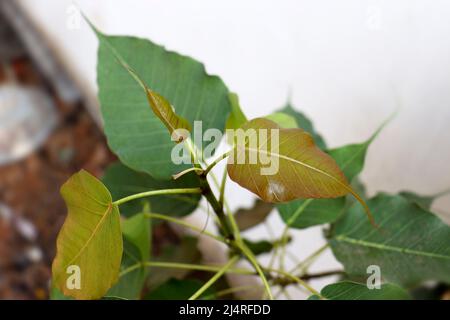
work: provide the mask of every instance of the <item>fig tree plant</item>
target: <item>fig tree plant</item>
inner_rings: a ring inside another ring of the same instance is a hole
[[[330,149],[308,119],[290,104],[270,115],[249,120],[239,105],[238,96],[230,91],[219,77],[209,75],[198,61],[168,50],[148,40],[133,37],[105,35],[91,25],[99,41],[97,72],[100,104],[108,145],[121,161],[108,167],[101,180],[82,170],[71,177],[60,189],[69,213],[57,238],[57,253],[52,266],[53,298],[98,299],[216,299],[254,288],[229,286],[222,275],[235,274],[259,277],[261,298],[275,299],[288,286],[298,286],[310,293],[310,299],[410,299],[410,290],[428,280],[450,283],[450,228],[430,211],[431,197],[422,197],[410,192],[395,194],[381,193],[368,200],[358,176],[363,169],[367,150],[384,125],[366,141]],[[152,248],[152,230],[161,220],[188,229],[224,244],[228,251],[229,260],[221,265],[202,264],[195,260],[196,240],[188,235],[183,238],[180,245],[157,255]],[[290,231],[318,225],[326,226],[327,244],[291,269],[286,268],[285,258],[296,253],[289,252]],[[342,279],[318,292],[309,284],[308,280],[331,273],[309,274],[308,267],[328,246],[344,268],[339,273]],[[251,241],[245,238],[245,231],[264,222],[275,208],[285,224],[281,237],[275,240]],[[224,187],[228,178],[257,196],[253,207],[231,212]],[[202,198],[213,213],[216,232],[201,229],[182,219],[197,208]],[[366,283],[368,266],[376,266],[381,272],[381,282],[375,290]],[[226,133],[229,151],[219,155],[215,154],[220,138]],[[213,174],[212,168],[226,158],[228,163],[220,180]],[[261,254],[271,255],[270,263],[263,265],[257,257]],[[193,271],[207,273],[209,277],[190,277]],[[246,260],[251,268],[236,267],[240,260]]]

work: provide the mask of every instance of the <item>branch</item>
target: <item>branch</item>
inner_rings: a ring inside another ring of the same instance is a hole
[[[314,279],[317,278],[326,277],[334,275],[342,275],[346,273],[342,270],[330,270],[330,271],[314,273],[306,274],[301,277],[301,279],[306,280]]]

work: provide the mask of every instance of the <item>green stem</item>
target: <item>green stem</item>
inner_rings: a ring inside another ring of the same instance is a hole
[[[163,220],[171,222],[191,229],[202,234],[204,234],[221,242],[225,243],[225,239],[223,237],[215,235],[207,231],[197,227],[196,226],[182,220],[168,216],[162,214],[152,213],[144,213],[145,217]]]
[[[203,173],[203,169],[196,167],[191,167],[176,174],[172,175],[172,178],[175,180],[190,172],[194,171],[199,173],[199,174]]]
[[[286,251],[287,241],[287,235],[290,227],[296,220],[304,211],[312,201],[314,199],[308,199],[297,209],[287,222],[283,231],[281,238],[282,242],[280,260],[280,266],[282,270],[284,270],[285,262]]]
[[[124,276],[124,275],[142,267],[157,268],[165,268],[180,269],[198,271],[214,272],[218,272],[223,266],[204,265],[200,265],[183,263],[169,262],[147,261],[148,262],[137,263],[127,268],[120,273],[120,277]],[[225,271],[228,273],[244,275],[255,275],[255,271],[243,268],[231,268]]]
[[[195,145],[192,141],[190,137],[185,140],[185,142],[187,147],[191,155],[191,160],[194,167],[202,169],[197,156],[198,155],[196,146]]]
[[[327,243],[315,251],[301,262],[301,263],[296,266],[289,271],[291,273],[293,273],[299,269],[303,269],[308,268],[310,264],[316,260],[329,246],[329,244]],[[304,270],[301,271],[304,272]]]
[[[241,240],[240,232],[236,222],[228,204],[228,203],[224,197],[223,196],[222,202],[218,201],[222,206],[222,210],[225,210],[227,216],[231,227],[232,232],[234,236],[237,240]],[[219,189],[222,188],[213,172],[211,172],[210,175],[216,187]],[[228,174],[225,168],[224,175]]]
[[[297,277],[288,272],[286,272],[282,270],[275,269],[271,269],[267,271],[270,271],[275,272],[288,278],[299,284],[305,288],[312,293],[321,297],[320,293],[309,285],[309,284]]]
[[[208,166],[205,170],[204,173],[204,175],[207,175],[212,169],[216,165],[221,161],[229,156],[232,151],[231,149],[220,156],[216,159],[210,164]]]
[[[211,299],[228,295],[234,293],[244,291],[250,291],[259,290],[261,289],[261,285],[257,284],[255,285],[246,285],[233,287],[222,290],[215,293],[209,296],[205,297],[205,299]]]
[[[261,279],[263,283],[268,296],[270,300],[274,300],[271,290],[270,286],[264,273],[262,269],[257,260],[253,254],[243,242],[239,242],[241,243],[237,243],[242,252],[254,267]]]
[[[237,262],[239,258],[238,256],[234,256],[229,260],[227,264],[226,264],[207,282],[188,299],[191,300],[195,300],[199,297],[210,287],[229,269]]]
[[[139,193],[132,195],[128,196],[113,202],[113,205],[117,205],[118,206],[125,203],[133,200],[150,196],[160,195],[177,194],[191,194],[200,193],[203,191],[199,188],[181,188],[179,189],[171,189],[155,190]]]
[[[180,269],[184,269],[200,271],[216,272],[220,270],[223,266],[204,265],[188,264],[184,263],[162,262],[150,261],[143,264],[148,267],[156,267]],[[253,275],[255,274],[253,270],[242,268],[231,268],[227,270],[227,273],[230,273],[244,275]]]
[[[219,203],[223,206],[224,204],[224,200],[225,188],[228,172],[227,174],[227,169],[226,166],[223,172],[222,179],[220,186],[219,199]]]
[[[206,176],[203,176],[201,180],[201,185],[202,193],[211,205],[219,220],[226,239],[230,241],[234,239],[234,236],[227,219],[225,214],[223,208],[217,200],[213,193],[211,188],[206,179]]]
[[[336,275],[340,275],[344,274],[344,271],[339,269],[340,270],[333,270],[322,272],[305,274],[302,276],[300,277],[304,280],[307,280],[312,279],[326,277]]]

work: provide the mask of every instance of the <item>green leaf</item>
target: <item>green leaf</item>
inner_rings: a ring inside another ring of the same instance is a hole
[[[266,240],[252,241],[247,239],[243,239],[243,241],[248,248],[254,253],[252,254],[258,255],[269,252],[273,249],[274,245],[270,242]]]
[[[292,201],[286,203],[276,204],[277,209],[283,221],[291,227],[300,229],[322,224],[333,222],[344,212],[346,200],[345,196],[334,199],[300,199]]]
[[[265,221],[265,220],[273,209],[273,204],[262,201],[257,199],[251,208],[241,208],[236,211],[235,216],[235,220],[238,227],[240,231],[244,231],[253,227]]]
[[[289,102],[285,107],[279,110],[279,111],[291,116],[295,119],[298,126],[300,128],[306,131],[311,134],[315,142],[315,143],[320,149],[325,150],[326,148],[326,144],[324,140],[320,134],[316,132],[314,127],[311,121],[302,113],[294,109],[292,105]]]
[[[395,284],[387,283],[382,284],[380,289],[370,289],[364,284],[348,281],[344,281],[328,285],[321,290],[321,296],[330,300],[407,300],[411,299],[408,293],[403,289]]]
[[[150,255],[151,241],[151,230],[150,223],[151,219],[149,219],[145,216],[145,212],[149,212],[149,208],[147,208],[144,213],[139,214],[129,218],[123,221],[122,226],[123,237],[137,247],[139,251],[140,261],[145,262],[149,259]]]
[[[337,148],[329,150],[328,152],[336,161],[339,165],[342,170],[349,181],[352,181],[356,176],[360,174],[364,166],[365,159],[368,148],[379,132],[380,128],[366,141],[362,143],[356,144],[352,144]]]
[[[359,175],[362,170],[364,166],[366,155],[368,148],[387,124],[395,117],[396,113],[394,113],[379,126],[369,139],[364,142],[356,144],[352,144],[337,148],[328,150],[328,153],[334,158],[341,168],[349,181],[352,181],[355,177]]]
[[[403,191],[398,194],[400,195],[407,199],[411,202],[414,202],[425,209],[430,209],[433,201],[434,201],[435,197],[433,196],[422,196],[410,191]]]
[[[111,195],[105,186],[97,179],[86,171],[82,170],[70,178],[61,188],[61,193],[68,208],[68,215],[60,231],[57,241],[57,254],[52,264],[53,283],[64,295],[73,297],[77,299],[97,299],[102,297],[106,292],[118,279],[123,247],[120,225],[120,214],[117,206],[113,205]],[[80,286],[74,280],[79,274]]]
[[[416,193],[409,191],[404,191],[400,192],[400,195],[411,201],[416,203],[421,206],[425,209],[430,209],[433,202],[438,198],[446,195],[450,193],[450,189],[448,189],[434,194],[425,196],[426,195],[420,195]]]
[[[183,263],[196,264],[200,263],[201,258],[201,254],[197,247],[198,239],[190,236],[185,236],[180,239],[180,243],[174,244],[168,244],[164,246],[160,255],[152,257],[152,261],[174,262],[179,263]],[[152,290],[162,284],[171,278],[182,279],[192,271],[183,269],[157,268],[151,268],[148,281],[148,285]]]
[[[150,256],[151,240],[151,233],[150,220],[145,217],[144,213],[141,213],[123,221],[122,226],[124,245],[121,270],[125,271],[129,268],[134,266],[137,264],[148,261]],[[148,274],[148,269],[145,265],[130,271],[121,276],[117,284],[109,290],[106,296],[111,297],[118,297],[126,299],[139,299],[140,295],[145,283],[146,278]]]
[[[118,281],[103,297],[118,297],[124,299],[132,300],[139,299],[143,287],[148,273],[147,267],[137,267],[121,276]],[[122,258],[121,271],[123,271],[141,262],[142,258],[139,249],[131,242],[124,237],[123,242],[123,247],[124,249]]]
[[[450,190],[446,190],[430,195],[420,195],[416,193],[409,191],[401,191],[399,194],[410,201],[413,202],[417,203],[417,204],[425,209],[430,209],[432,204],[437,198],[441,197],[450,193]]]
[[[359,206],[352,206],[347,214],[334,224],[329,242],[336,257],[344,266],[346,273],[352,276],[367,276],[366,269],[369,265],[378,265],[381,269],[381,276],[387,281],[410,287],[427,280],[438,280],[450,283],[450,228],[437,217],[430,212],[398,195],[380,194],[367,202],[379,224],[379,228],[375,228],[364,219],[363,212]]]
[[[276,112],[266,116],[264,117],[274,122],[283,128],[298,128],[298,125],[295,118],[292,116],[286,113],[280,112]]]
[[[166,282],[147,294],[145,298],[147,300],[186,300],[190,298],[197,290],[201,288],[203,284],[201,281],[193,279],[185,279],[181,280],[172,278]],[[209,296],[214,294],[214,290],[212,288],[208,288],[202,296]]]
[[[257,118],[244,125],[236,135],[236,143],[234,147],[234,154],[229,157],[227,168],[230,178],[243,187],[257,194],[263,201],[276,203],[288,201],[299,198],[336,198],[350,193],[356,197],[367,210],[367,215],[371,218],[369,210],[362,199],[355,193],[336,163],[331,157],[319,149],[315,144],[310,134],[301,129],[282,129],[275,123],[265,118]]]
[[[227,120],[226,125],[226,129],[237,129],[241,127],[242,125],[248,121],[240,106],[239,101],[237,94],[233,93],[230,92],[229,97],[231,104],[231,112]]]
[[[158,179],[170,179],[172,175],[185,169],[188,165],[175,165],[170,157],[174,144],[164,125],[150,108],[142,84],[168,101],[161,101],[162,107],[153,106],[160,110],[161,115],[167,113],[166,125],[172,122],[173,114],[165,107],[169,102],[174,108],[174,113],[180,117],[185,118],[191,125],[196,121],[202,121],[203,130],[214,128],[224,131],[226,117],[230,111],[229,91],[220,78],[207,74],[203,65],[192,58],[168,51],[163,47],[148,40],[125,36],[107,36],[95,30],[99,41],[97,73],[98,77],[99,97],[104,124],[104,129],[110,147],[118,156],[124,164],[135,170],[145,172]],[[203,141],[204,148],[210,141]],[[135,70],[135,75],[128,71]],[[182,128],[186,126],[183,120]],[[138,73],[139,80],[135,77]]]
[[[197,187],[199,183],[195,174],[187,174],[176,180],[157,180],[144,173],[137,172],[129,168],[118,162],[109,166],[104,174],[103,181],[110,190],[114,200],[138,193],[153,190],[177,188]],[[142,212],[145,203],[149,203],[151,208],[152,212],[162,214],[173,216],[183,216],[192,212],[197,206],[201,196],[199,194],[185,195],[163,195],[144,198],[129,202],[121,205],[121,212],[126,216]]]

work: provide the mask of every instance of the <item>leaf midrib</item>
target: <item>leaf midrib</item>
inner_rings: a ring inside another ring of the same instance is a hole
[[[102,217],[97,224],[92,232],[92,233],[86,242],[75,256],[75,257],[71,259],[69,263],[67,263],[63,269],[64,270],[74,262],[79,257],[80,257],[83,252],[88,246],[95,236],[97,234],[98,230],[105,220],[105,219],[113,210],[113,204],[109,203],[105,213],[104,213]]]
[[[264,150],[251,148],[250,148],[246,146],[244,148],[249,151],[251,151],[265,154],[271,156],[276,156],[282,159],[299,164],[316,172],[326,176],[327,177],[333,180],[346,189],[348,192],[353,193],[353,192],[352,188],[335,177],[324,171],[301,161],[278,153],[270,152]]]
[[[335,240],[350,243],[356,245],[372,248],[389,251],[397,252],[412,255],[423,256],[432,258],[445,259],[450,260],[450,256],[443,255],[429,252],[410,249],[387,245],[374,242],[365,241],[365,240],[351,238],[344,235],[339,235],[334,238]]]

